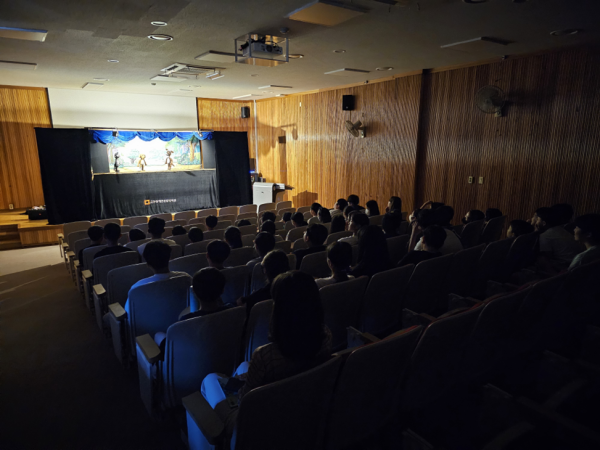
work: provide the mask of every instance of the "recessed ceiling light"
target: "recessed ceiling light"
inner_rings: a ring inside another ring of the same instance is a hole
[[[289,57],[291,59],[300,59],[304,58],[304,55],[302,54],[290,54]]]
[[[161,26],[167,26],[167,22],[159,21],[153,21],[152,20],[151,25],[160,27]]]
[[[339,49],[337,50],[333,50],[334,53],[345,53],[346,51],[347,50]]]
[[[393,67],[377,67],[376,70],[379,71],[388,71],[393,70]]]
[[[257,77],[259,75],[257,74],[252,74],[249,76],[253,77]]]
[[[191,92],[193,90],[191,89],[178,89],[181,91]]]
[[[172,41],[173,39],[173,37],[168,35],[162,34],[152,34],[147,37],[152,40],[165,41]]]
[[[556,30],[549,33],[553,36],[562,37],[560,36],[574,35],[580,32],[582,30],[578,29],[566,29],[562,30]]]
[[[120,60],[111,59],[107,60],[109,63],[119,63],[119,61]]]
[[[101,81],[105,82],[110,80],[109,79],[103,78],[93,78],[94,81]]]

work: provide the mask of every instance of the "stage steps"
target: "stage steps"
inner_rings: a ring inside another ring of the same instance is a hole
[[[0,225],[0,250],[14,249],[22,248],[22,246],[17,223],[12,225]]]

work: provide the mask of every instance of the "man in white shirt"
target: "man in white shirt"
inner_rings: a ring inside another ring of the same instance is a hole
[[[311,204],[310,210],[311,218],[307,221],[308,225],[310,225],[316,223],[320,223],[320,221],[318,217],[318,212],[321,207],[320,203],[314,202],[316,203]]]
[[[331,217],[339,214],[343,214],[343,212],[346,206],[348,206],[348,202],[345,199],[341,198],[339,199],[338,199],[334,206],[334,208],[330,210]]]
[[[149,220],[148,227],[148,233],[151,237],[151,242],[155,241],[159,241],[164,243],[170,246],[177,246],[177,243],[175,241],[167,239],[162,239],[162,236],[165,230],[165,221],[160,218],[153,218]],[[143,256],[144,251],[149,242],[144,244],[143,244],[138,247],[138,252]]]
[[[539,245],[541,264],[545,258],[554,268],[558,270],[566,268],[573,260],[577,254],[581,253],[583,247],[579,242],[574,240],[573,236],[559,224],[554,209],[547,207],[537,209],[533,219],[535,230],[540,233]]]
[[[587,214],[576,218],[575,223],[574,236],[576,241],[582,242],[585,246],[586,250],[576,256],[572,261],[568,269],[571,270],[582,265],[591,263],[600,260],[600,214]]]
[[[316,279],[315,282],[319,288],[340,282],[346,281],[355,277],[348,275],[352,261],[352,248],[348,243],[338,241],[330,245],[327,249],[327,263],[332,272],[331,277]]]
[[[420,237],[423,231],[429,226],[442,223],[446,224],[448,222],[448,218],[450,211],[442,211],[442,214],[438,213],[439,209],[424,209],[420,210],[414,223],[411,239],[409,243],[409,251],[413,250],[418,251],[424,251]],[[446,234],[446,238],[439,252],[443,255],[455,253],[463,249],[462,243],[454,231],[444,227]],[[417,243],[417,238],[419,239]]]
[[[338,242],[345,242],[351,245],[358,245],[358,233],[361,228],[369,226],[370,222],[367,215],[358,211],[352,211],[348,218],[349,223],[348,230],[353,232],[352,236],[339,239]]]

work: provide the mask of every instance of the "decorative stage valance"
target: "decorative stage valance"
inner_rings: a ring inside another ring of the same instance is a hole
[[[89,132],[95,142],[100,142],[104,144],[108,144],[117,140],[127,142],[132,140],[137,137],[144,141],[151,141],[158,138],[162,141],[169,141],[175,138],[186,140],[195,137],[200,140],[213,140],[213,132],[165,132],[143,131],[117,131],[115,136],[113,130],[93,130]]]

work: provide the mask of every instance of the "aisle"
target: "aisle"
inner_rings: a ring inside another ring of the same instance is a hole
[[[94,319],[86,309],[63,264],[57,264],[0,277],[0,446],[3,450],[24,449],[183,449],[178,428],[172,422],[158,423],[151,420],[145,410],[139,396],[136,371],[122,369],[107,342],[98,329]]]

